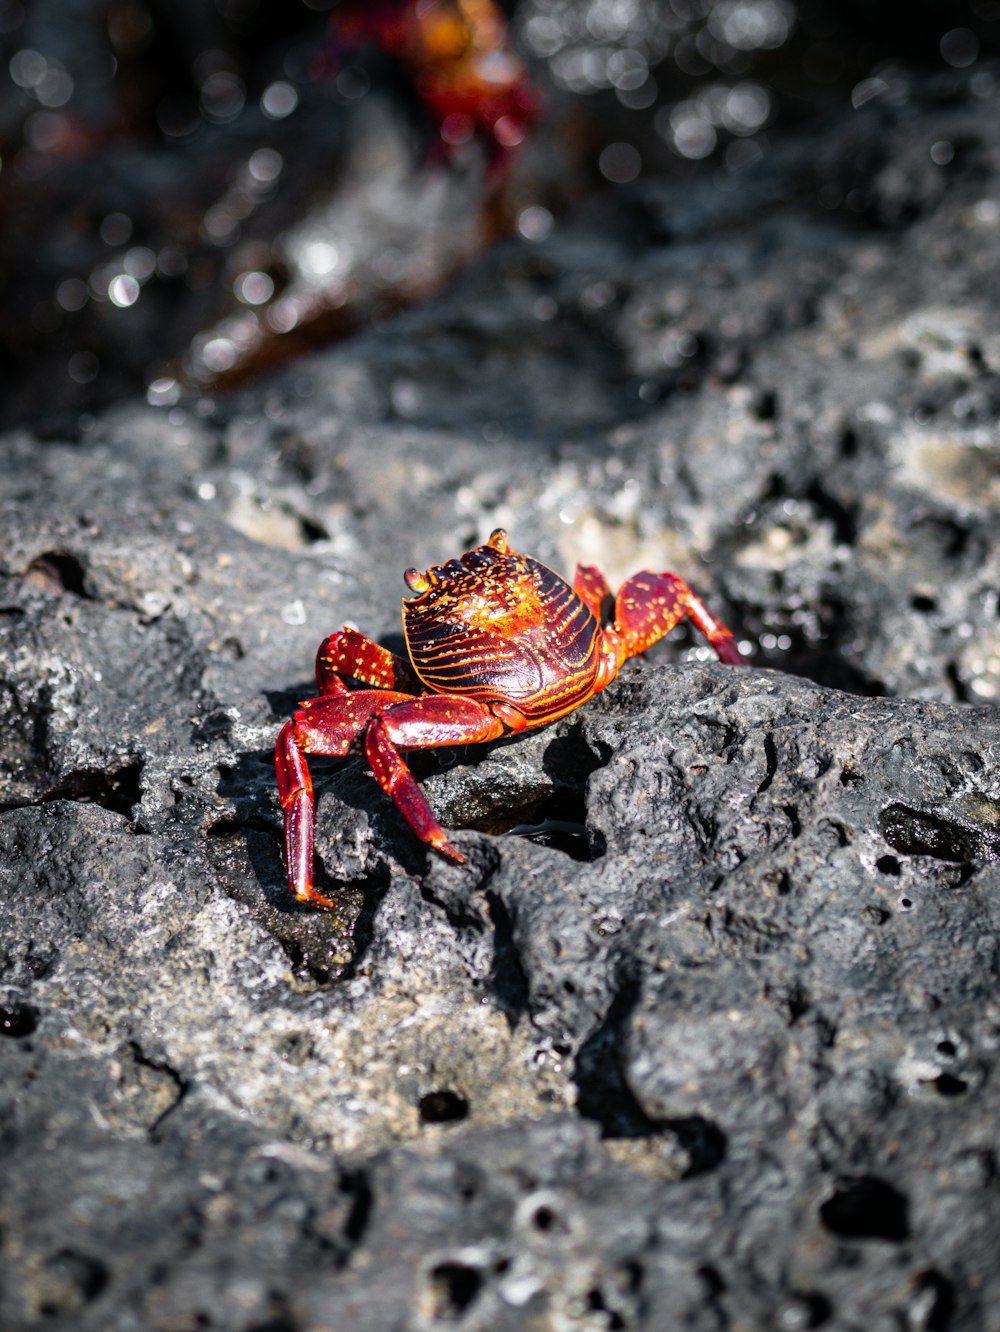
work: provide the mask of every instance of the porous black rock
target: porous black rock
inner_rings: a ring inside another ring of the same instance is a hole
[[[996,93],[951,83],[866,112],[819,145],[805,138],[740,191],[729,182],[672,200],[652,184],[566,224],[544,242],[501,247],[446,296],[247,393],[159,410],[132,401],[82,423],[75,438],[4,437],[0,546],[0,1086],[0,1325],[13,1328],[424,1329],[814,1327],[989,1329],[997,1307],[998,930],[1000,814],[997,623],[995,297],[1000,170],[993,147]],[[623,671],[607,692],[553,727],[485,748],[414,758],[414,769],[467,863],[449,864],[418,844],[357,759],[317,762],[319,884],[339,902],[334,913],[298,906],[286,891],[271,753],[279,722],[308,694],[315,646],[345,619],[398,649],[400,571],[439,562],[503,524],[515,543],[566,569],[575,557],[604,564],[615,582],[639,566],[674,567],[738,630],[751,669],[721,666],[684,631]],[[817,176],[878,202],[868,225],[810,201]],[[908,172],[916,143],[961,145],[949,168]]]

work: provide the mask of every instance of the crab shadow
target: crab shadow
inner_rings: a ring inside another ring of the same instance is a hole
[[[284,949],[295,972],[321,985],[351,978],[365,957],[373,938],[375,913],[391,879],[388,866],[381,860],[349,880],[338,880],[326,874],[321,861],[317,860],[317,890],[338,904],[333,911],[297,901],[288,890],[284,861],[281,817],[277,802],[273,750],[244,751],[234,764],[221,768],[217,791],[232,811],[210,825],[204,834],[204,849],[230,896],[250,908]]]

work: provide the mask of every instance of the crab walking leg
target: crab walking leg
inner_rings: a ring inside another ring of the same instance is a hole
[[[614,631],[619,641],[619,662],[643,651],[662,637],[687,615],[707,639],[722,662],[733,665],[743,665],[733,634],[722,623],[715,619],[686,582],[674,574],[645,571],[634,575],[623,584],[616,597]]]
[[[328,636],[321,644],[316,657],[316,675],[320,694],[343,694],[347,691],[341,677],[348,677],[375,688],[413,693],[422,692],[423,686],[406,661],[355,630],[346,627]]]
[[[298,900],[329,906],[336,905],[313,889],[314,863],[315,798],[305,753],[339,757],[346,755],[376,712],[409,697],[399,692],[369,690],[343,694],[331,693],[303,703],[293,719],[282,727],[276,744],[275,763],[279,797],[284,813],[285,854],[289,889]]]
[[[334,906],[330,900],[315,892],[313,884],[315,801],[311,777],[303,755],[295,741],[293,723],[287,722],[279,734],[276,749],[276,771],[279,796],[284,813],[285,860],[289,886],[296,899],[321,905]]]
[[[577,564],[573,587],[575,592],[588,606],[600,624],[602,620],[602,614],[605,602],[613,596],[604,574],[596,567]]]
[[[453,695],[430,695],[396,704],[373,718],[365,734],[365,750],[374,775],[413,831],[420,839],[456,862],[465,862],[462,854],[451,845],[398,750],[480,742],[496,738],[504,733],[504,726],[488,709],[473,700]]]

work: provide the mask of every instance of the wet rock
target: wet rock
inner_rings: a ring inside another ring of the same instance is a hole
[[[238,397],[191,401],[163,410],[126,402],[61,437],[5,436],[0,539],[0,796],[1,1324],[12,1327],[471,1328],[988,1327],[995,1302],[1000,720],[987,705],[997,690],[994,296],[995,96],[956,89],[948,100],[917,94],[897,117],[872,109],[869,190],[886,204],[870,226],[813,202],[817,171],[839,181],[857,159],[806,144],[758,177],[749,216],[727,183],[677,202],[651,187],[580,217],[545,241],[503,247],[445,297]],[[414,770],[468,862],[449,864],[418,845],[358,759],[317,761],[319,884],[339,902],[333,913],[298,907],[286,891],[271,754],[279,722],[308,694],[316,644],[345,619],[398,649],[400,570],[438,562],[499,526],[551,563],[602,562],[615,582],[639,566],[676,567],[740,633],[751,670],[721,666],[682,629],[562,723],[510,742],[414,759]],[[971,148],[905,207],[892,205],[913,142],[961,141]]]

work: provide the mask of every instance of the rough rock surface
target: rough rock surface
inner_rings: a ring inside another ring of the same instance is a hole
[[[129,402],[81,424],[77,438],[5,437],[0,525],[0,790],[1,1326],[88,1329],[438,1329],[997,1329],[1000,814],[998,551],[1000,180],[996,85],[953,80],[792,145],[756,172],[674,197],[649,181],[536,243],[502,246],[446,296],[242,396],[157,409]],[[598,560],[616,580],[639,566],[676,568],[741,630],[753,670],[720,667],[685,634],[628,668],[603,696],[555,727],[486,749],[414,760],[414,769],[469,862],[460,868],[424,853],[357,760],[317,765],[321,882],[343,904],[336,914],[299,908],[285,892],[271,754],[277,724],[306,693],[315,645],[345,618],[394,646],[400,570],[454,554],[502,523],[517,544],[559,565]]]

